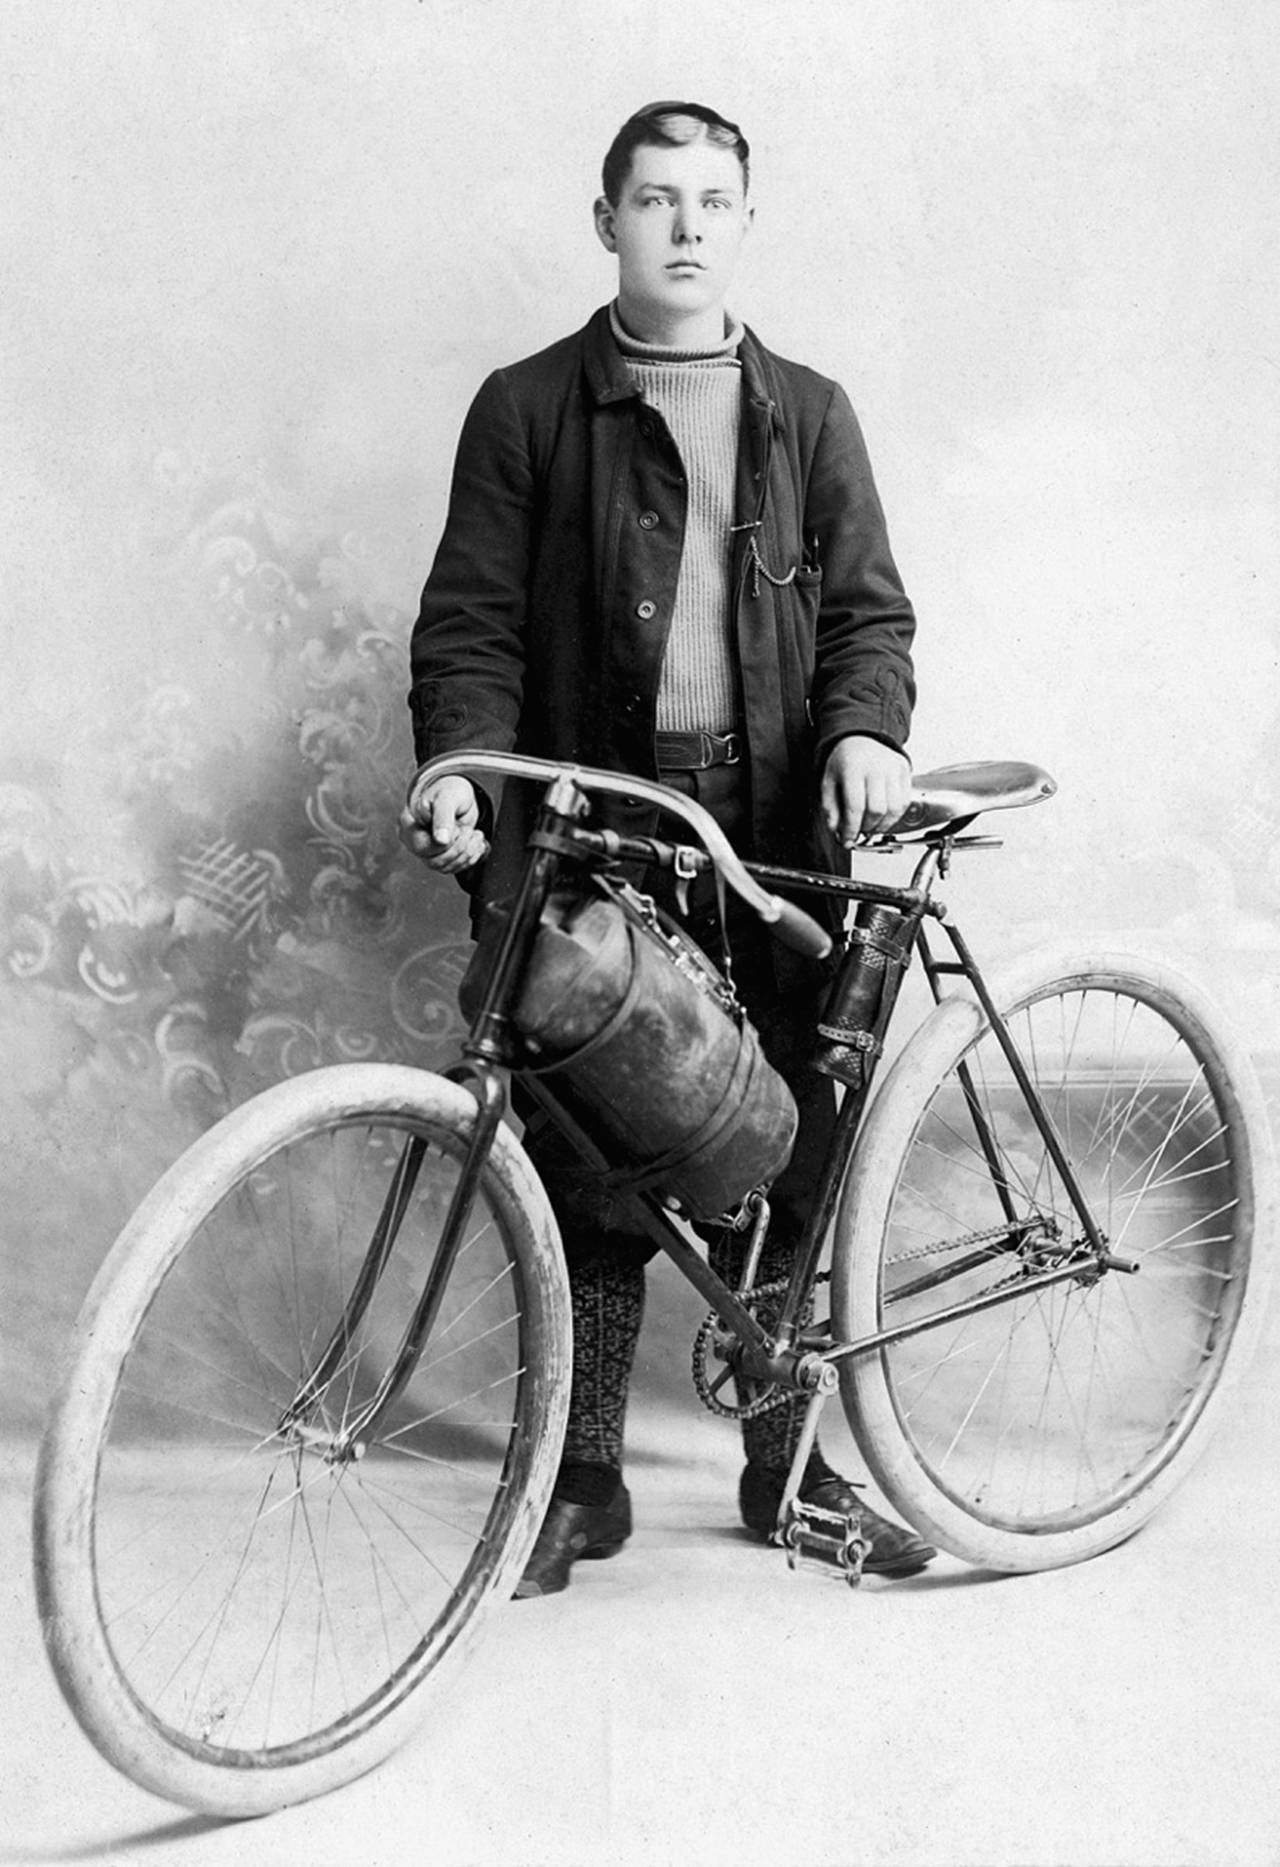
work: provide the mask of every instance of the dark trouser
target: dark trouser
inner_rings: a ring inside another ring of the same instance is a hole
[[[572,1394],[563,1463],[562,1494],[571,1493],[577,1468],[621,1468],[627,1396],[644,1309],[645,1265],[657,1249],[653,1235],[624,1206],[603,1211],[582,1193],[577,1156],[554,1130],[534,1116],[525,1143],[540,1173],[561,1229],[570,1281],[575,1338]],[[800,1123],[791,1159],[770,1190],[771,1226],[757,1281],[768,1284],[788,1275],[835,1116],[834,1086],[808,1063],[825,979],[819,970],[780,953],[756,915],[730,895],[728,928],[735,985],[768,1058],[788,1083],[799,1107]],[[703,771],[663,771],[663,782],[704,805],[737,848],[744,842],[747,797],[740,766],[719,766]],[[805,1398],[797,1394],[776,1409],[742,1425],[747,1458],[773,1469],[786,1469],[799,1436]],[[685,926],[693,939],[718,961],[723,950],[714,886],[702,881],[695,885]],[[707,1238],[711,1264],[726,1281],[736,1280],[746,1239],[721,1227],[699,1227]],[[675,907],[656,874],[646,882],[664,906]]]

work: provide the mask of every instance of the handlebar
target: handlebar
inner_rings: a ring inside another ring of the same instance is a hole
[[[767,892],[742,864],[713,818],[699,805],[655,781],[631,775],[501,752],[465,749],[430,760],[414,775],[407,806],[416,818],[422,791],[441,777],[476,773],[576,786],[579,791],[605,793],[645,802],[682,819],[692,831],[721,875],[786,945],[810,957],[824,958],[832,944],[825,930],[794,904]],[[1051,798],[1058,788],[1050,775],[1037,765],[1006,760],[950,765],[914,775],[909,806],[889,831],[867,844],[873,850],[895,850],[903,836],[940,844],[983,811],[1021,807]]]
[[[609,794],[643,801],[681,819],[701,843],[726,883],[750,906],[784,944],[806,956],[821,960],[831,950],[831,935],[798,906],[764,890],[746,870],[717,823],[703,807],[650,779],[509,753],[464,749],[428,761],[417,771],[408,793],[408,809],[417,816],[420,797],[426,788],[445,776],[479,774],[535,780],[547,785],[563,780],[585,793]]]

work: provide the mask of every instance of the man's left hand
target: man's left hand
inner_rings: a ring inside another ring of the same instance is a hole
[[[822,781],[820,803],[826,825],[845,847],[851,847],[860,839],[891,829],[910,802],[911,768],[905,756],[877,740],[854,734],[838,741],[829,753]]]

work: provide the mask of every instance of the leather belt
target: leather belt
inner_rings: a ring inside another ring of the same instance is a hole
[[[660,732],[655,735],[656,760],[659,770],[703,770],[718,766],[739,764],[742,756],[742,739],[738,733],[718,734],[703,731],[683,732]]]

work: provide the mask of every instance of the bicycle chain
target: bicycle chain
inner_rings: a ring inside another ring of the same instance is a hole
[[[884,1260],[888,1264],[900,1264],[963,1250],[1000,1238],[1007,1238],[1012,1228],[1008,1222],[980,1231],[975,1231],[955,1239],[916,1248],[896,1253]]]
[[[704,1407],[717,1417],[742,1421],[757,1418],[785,1403],[794,1390],[777,1384],[754,1400],[740,1405],[723,1403],[711,1391],[708,1369],[710,1346],[722,1321],[714,1309],[708,1313],[696,1332],[692,1349],[692,1376],[695,1390]],[[924,1246],[895,1254],[886,1263],[900,1264],[964,1250],[1008,1236],[1011,1228],[1008,1222],[966,1234],[956,1239]],[[785,1294],[789,1280],[782,1279],[749,1291],[741,1300],[750,1304]],[[1025,1272],[1020,1267],[991,1289],[999,1289],[1019,1281]],[[830,1273],[825,1271],[818,1274],[814,1286],[829,1281]]]

